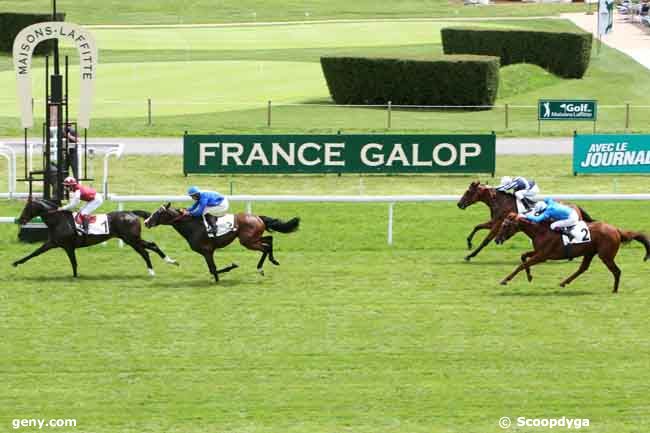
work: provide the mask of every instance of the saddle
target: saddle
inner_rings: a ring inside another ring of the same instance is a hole
[[[235,214],[227,214],[218,218],[216,224],[217,229],[216,233],[210,231],[209,223],[207,221],[205,217],[203,220],[204,225],[209,238],[216,238],[225,235],[238,229],[235,222]]]
[[[90,215],[89,218],[88,235],[106,235],[110,233],[110,230],[108,222],[108,218],[106,214]],[[81,217],[81,213],[74,213],[73,218],[75,225],[76,230],[81,233],[83,232],[83,226]]]

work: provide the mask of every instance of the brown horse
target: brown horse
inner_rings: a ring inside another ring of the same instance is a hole
[[[491,231],[481,243],[476,250],[465,257],[466,262],[470,260],[474,257],[495,238],[503,221],[508,214],[512,212],[517,212],[517,206],[515,196],[509,193],[498,191],[494,188],[482,184],[478,181],[473,181],[456,205],[463,210],[476,203],[481,202],[487,205],[490,210],[490,220],[474,227],[467,239],[468,249],[472,250],[472,240],[474,236],[479,230],[486,229]],[[594,221],[589,214],[580,207],[573,205],[568,205],[577,210],[581,220],[588,222]]]
[[[617,294],[621,272],[614,260],[621,244],[635,240],[643,244],[646,250],[644,261],[650,260],[650,241],[644,234],[620,229],[606,223],[600,222],[587,223],[591,234],[591,241],[586,243],[572,245],[568,248],[564,246],[561,234],[550,229],[549,224],[537,224],[513,212],[508,215],[502,224],[496,238],[496,243],[500,245],[519,231],[523,231],[533,242],[534,250],[526,253],[521,256],[522,263],[500,283],[505,286],[517,274],[522,270],[526,270],[529,281],[533,280],[529,267],[548,260],[561,260],[570,257],[584,257],[579,269],[560,284],[561,288],[566,286],[588,269],[594,256],[597,255],[614,276],[614,285],[613,292]]]
[[[262,236],[265,231],[275,231],[283,233],[290,233],[295,231],[299,228],[300,219],[296,217],[286,222],[265,216],[258,216],[242,213],[235,214],[235,230],[217,238],[209,238],[201,218],[194,218],[182,210],[173,208],[167,203],[160,208],[145,220],[145,226],[151,228],[160,225],[170,225],[186,239],[191,249],[203,256],[211,273],[217,282],[219,281],[218,274],[228,272],[239,266],[234,263],[224,269],[218,270],[214,261],[213,254],[216,249],[224,248],[237,238],[244,247],[253,250],[261,251],[262,255],[257,265],[258,272],[263,275],[263,265],[267,256],[273,265],[279,265],[274,256],[273,249],[273,236]]]

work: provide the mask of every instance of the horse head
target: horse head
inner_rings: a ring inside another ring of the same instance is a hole
[[[183,215],[183,213],[177,209],[171,207],[171,203],[162,204],[159,209],[152,213],[149,217],[145,219],[144,223],[147,228],[151,228],[160,225],[168,225],[172,224],[180,219]]]
[[[470,183],[468,188],[460,199],[457,204],[458,208],[464,209],[479,201],[479,190],[481,185],[479,181],[474,181]]]
[[[500,245],[509,239],[516,233],[520,230],[519,223],[520,216],[514,212],[510,212],[506,217],[501,224],[499,230],[495,239],[496,244]]]
[[[30,196],[28,199],[18,220],[21,225],[25,224],[31,220],[36,217],[43,216],[49,212],[57,209],[57,205],[53,203],[46,200],[38,199],[34,199]]]

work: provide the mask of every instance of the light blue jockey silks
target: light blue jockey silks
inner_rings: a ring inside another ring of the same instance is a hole
[[[526,218],[534,222],[538,223],[547,220],[551,219],[555,221],[565,220],[569,217],[574,210],[570,207],[560,203],[556,202],[551,198],[546,198],[544,201],[547,205],[546,209],[540,214],[536,216],[531,214],[527,214]]]

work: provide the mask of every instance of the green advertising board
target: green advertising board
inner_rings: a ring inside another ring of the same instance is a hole
[[[575,135],[573,145],[573,174],[584,173],[650,173],[650,135],[604,135]]]
[[[495,134],[483,135],[184,135],[184,174],[231,173],[447,173],[495,173]]]
[[[597,121],[597,101],[593,100],[538,100],[538,120],[543,121],[552,120]]]

